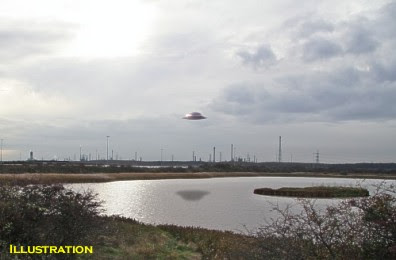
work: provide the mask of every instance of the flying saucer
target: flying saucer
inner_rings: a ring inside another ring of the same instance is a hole
[[[183,119],[192,120],[198,120],[205,119],[207,118],[200,113],[198,112],[192,112],[187,114],[183,117]]]

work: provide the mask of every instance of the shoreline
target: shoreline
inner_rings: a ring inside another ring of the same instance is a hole
[[[370,179],[396,180],[396,175],[390,174],[350,173],[346,174],[334,173],[317,173],[305,172],[283,173],[250,172],[206,172],[184,173],[173,173],[169,172],[163,173],[145,173],[62,173],[22,173],[14,174],[4,173],[0,174],[0,183],[23,184],[49,184],[72,183],[90,183],[107,182],[133,180],[152,180],[175,179],[192,179],[213,178],[236,177],[303,177],[332,178],[347,178]]]

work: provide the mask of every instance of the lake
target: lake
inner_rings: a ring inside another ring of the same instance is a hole
[[[135,219],[144,223],[157,224],[173,224],[183,226],[194,226],[220,230],[227,230],[245,234],[246,230],[253,231],[273,218],[278,216],[272,209],[275,204],[283,208],[287,205],[295,205],[296,201],[292,198],[266,196],[253,194],[254,189],[263,187],[276,188],[288,186],[300,187],[317,185],[344,186],[355,186],[359,183],[372,192],[376,189],[372,185],[383,182],[383,180],[373,180],[330,178],[276,177],[234,177],[230,178],[188,179],[122,181],[103,183],[71,184],[65,186],[77,191],[89,189],[98,194],[98,198],[104,201],[104,207],[108,215],[114,214]],[[316,204],[320,207],[341,201],[339,199],[317,199]],[[387,180],[386,183],[396,183],[394,180]],[[297,211],[299,207],[295,206],[293,210]]]

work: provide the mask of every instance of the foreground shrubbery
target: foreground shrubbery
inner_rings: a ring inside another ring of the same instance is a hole
[[[345,200],[336,205],[327,207],[324,211],[320,211],[314,204],[313,200],[302,199],[297,202],[304,209],[298,214],[291,213],[290,208],[282,209],[274,207],[280,213],[281,217],[263,228],[256,234],[260,241],[262,257],[266,259],[396,259],[396,199],[393,195],[395,190],[392,186],[390,189],[385,189],[368,198]]]
[[[100,212],[100,202],[96,201],[94,196],[91,192],[81,193],[75,193],[59,185],[45,186],[32,185],[23,187],[22,186],[0,186],[0,247],[4,253],[4,248],[8,248],[10,244],[18,246],[22,245],[26,246],[31,245],[90,245],[101,225],[98,216]]]

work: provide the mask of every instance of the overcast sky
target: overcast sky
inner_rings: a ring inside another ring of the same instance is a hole
[[[135,153],[144,160],[161,160],[161,151],[164,160],[192,160],[192,151],[203,160],[207,160],[216,145],[216,159],[230,160],[230,143],[235,145],[237,156],[255,158],[259,161],[275,161],[278,148],[278,137],[282,135],[283,161],[313,162],[313,153],[320,151],[320,162],[396,162],[396,1],[382,0],[265,0],[210,0],[144,0],[78,0],[0,0],[0,137],[3,141],[3,160],[26,160],[31,149],[37,159],[79,159],[80,145],[84,154],[106,158],[106,135],[110,136],[109,145],[115,157],[126,159],[135,158]],[[199,121],[181,120],[185,113],[199,111],[209,118]]]

